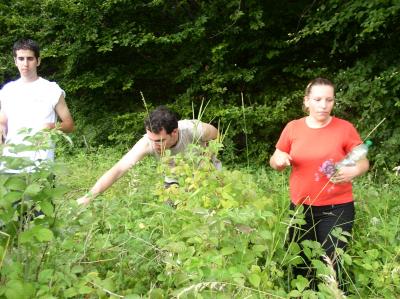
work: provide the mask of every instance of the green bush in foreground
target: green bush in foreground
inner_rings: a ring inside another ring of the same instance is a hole
[[[287,173],[277,173],[259,169],[255,170],[241,169],[231,170],[227,166],[221,171],[215,170],[209,162],[210,152],[206,151],[201,155],[177,156],[174,174],[167,166],[168,156],[162,164],[148,158],[126,175],[112,188],[86,208],[76,206],[75,201],[95,180],[119,158],[111,149],[101,149],[96,153],[82,153],[63,158],[67,170],[57,171],[57,185],[64,185],[70,190],[63,198],[55,199],[58,212],[54,226],[50,227],[53,238],[40,241],[33,239],[29,246],[21,244],[23,252],[28,252],[33,246],[32,262],[39,260],[40,267],[31,267],[22,271],[18,265],[16,251],[12,246],[6,247],[6,238],[1,237],[2,255],[0,295],[5,298],[245,298],[339,298],[344,295],[336,288],[339,278],[348,282],[350,298],[394,298],[400,293],[399,286],[400,253],[396,196],[398,192],[398,178],[390,175],[385,186],[377,185],[369,176],[356,181],[357,218],[354,233],[347,252],[341,255],[345,271],[336,280],[330,268],[320,261],[321,246],[317,243],[307,244],[307,253],[313,260],[320,278],[319,291],[310,290],[308,279],[291,277],[290,268],[298,262],[298,246],[294,243],[288,244],[287,227],[290,222],[302,221],[301,215],[290,218],[288,210]],[[164,173],[177,176],[181,185],[165,189],[163,185]],[[13,275],[7,269],[13,269],[25,275]]]

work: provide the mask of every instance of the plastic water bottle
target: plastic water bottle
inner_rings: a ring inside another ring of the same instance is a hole
[[[357,161],[361,160],[361,159],[365,158],[368,152],[369,148],[372,144],[371,140],[367,140],[366,142],[359,145],[353,148],[352,151],[347,154],[344,159],[339,162],[335,164],[336,169],[340,169],[341,167],[348,166],[355,166]]]

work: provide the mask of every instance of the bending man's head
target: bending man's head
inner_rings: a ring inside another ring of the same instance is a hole
[[[161,154],[167,149],[173,148],[177,142],[179,137],[178,122],[177,117],[175,113],[164,106],[158,106],[155,110],[151,112],[149,116],[145,121],[146,134],[148,138],[152,144],[155,151]]]

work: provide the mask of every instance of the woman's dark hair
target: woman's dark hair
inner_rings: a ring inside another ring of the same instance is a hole
[[[150,114],[148,118],[144,122],[146,130],[148,130],[153,133],[159,134],[164,128],[167,134],[171,134],[174,129],[178,128],[178,121],[176,113],[169,109],[165,106],[160,106],[153,110]]]

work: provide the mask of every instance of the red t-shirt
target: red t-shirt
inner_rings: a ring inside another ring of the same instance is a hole
[[[289,153],[292,158],[292,168],[289,182],[291,199],[294,204],[305,204],[318,206],[347,203],[353,201],[352,187],[352,183],[332,184],[329,179],[335,171],[334,164],[343,159],[348,152],[354,147],[362,143],[360,136],[352,124],[347,121],[334,117],[327,126],[320,128],[312,128],[308,127],[304,118],[294,120],[288,123],[284,129],[277,143],[276,148],[284,152]]]

